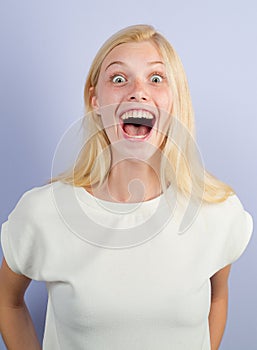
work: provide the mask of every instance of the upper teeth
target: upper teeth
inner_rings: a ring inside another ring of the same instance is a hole
[[[133,118],[140,118],[153,119],[154,117],[150,112],[143,110],[134,110],[126,112],[121,116],[121,119],[126,120],[124,119]]]

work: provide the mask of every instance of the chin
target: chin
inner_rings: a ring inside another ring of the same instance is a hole
[[[114,154],[118,154],[120,159],[130,159],[134,161],[145,161],[149,160],[159,153],[158,151],[160,151],[159,145],[153,145],[152,143],[148,142],[140,143],[140,144],[136,142],[129,142],[123,139],[116,142],[112,144],[112,150],[116,153]]]

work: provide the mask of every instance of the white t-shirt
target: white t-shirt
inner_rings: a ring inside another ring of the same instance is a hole
[[[23,274],[34,280],[46,281],[49,294],[43,348],[45,350],[171,350],[210,350],[208,319],[210,304],[210,277],[221,268],[235,261],[242,253],[248,244],[253,228],[253,221],[251,216],[244,208],[236,195],[230,196],[226,201],[216,204],[204,203],[200,206],[190,203],[188,212],[182,198],[174,194],[170,187],[166,193],[176,206],[172,210],[168,209],[164,194],[151,200],[140,203],[124,203],[110,202],[98,199],[81,188],[57,182],[28,190],[21,198],[16,206],[2,226],[1,242],[5,259],[12,270],[19,274]],[[183,233],[179,228],[182,221],[191,224]]]

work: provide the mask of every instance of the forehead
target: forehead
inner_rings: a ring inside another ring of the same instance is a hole
[[[143,60],[147,62],[156,61],[163,61],[161,55],[156,47],[152,42],[148,41],[144,41],[142,42],[138,42],[124,43],[117,46],[110,51],[103,61],[102,66],[103,70],[113,61],[125,61],[137,59]]]

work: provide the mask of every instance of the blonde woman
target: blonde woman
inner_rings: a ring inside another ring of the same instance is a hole
[[[24,294],[32,278],[46,282],[49,295],[43,346],[44,350],[65,350],[134,349],[215,350],[219,348],[226,322],[228,299],[228,279],[231,265],[245,250],[252,232],[252,217],[243,207],[233,189],[210,174],[203,167],[196,147],[193,113],[186,77],[179,58],[169,42],[150,25],[136,25],[124,29],[113,35],[101,48],[93,61],[85,86],[86,113],[83,123],[89,136],[73,166],[43,186],[34,188],[24,194],[2,227],[1,239],[4,255],[0,278],[0,330],[8,349],[17,350],[41,349],[29,313],[24,302]]]

